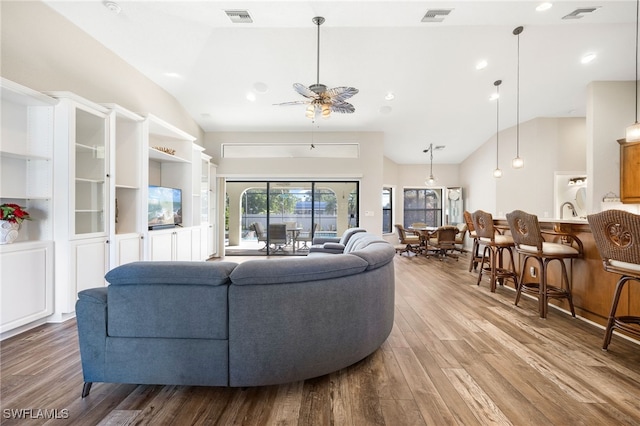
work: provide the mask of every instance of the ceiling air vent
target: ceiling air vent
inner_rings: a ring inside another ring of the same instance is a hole
[[[225,10],[225,12],[230,19],[232,23],[254,23],[248,11],[244,10]]]
[[[454,9],[429,9],[426,13],[420,22],[442,22],[447,15]]]
[[[591,13],[595,11],[601,7],[597,7],[579,8],[561,18],[564,19],[580,19],[584,17],[584,14]]]

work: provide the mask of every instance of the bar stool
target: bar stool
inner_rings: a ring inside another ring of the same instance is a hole
[[[588,215],[587,218],[598,250],[602,258],[605,271],[622,275],[616,285],[605,333],[602,350],[607,350],[612,338],[613,331],[617,328],[640,338],[640,316],[616,316],[617,307],[623,290],[628,281],[634,280],[640,282],[640,215],[618,210],[607,210],[596,214]]]
[[[494,228],[492,214],[479,210],[471,214],[476,234],[478,238],[479,245],[484,246],[480,266],[477,283],[479,286],[484,271],[490,274],[490,286],[491,292],[495,292],[498,280],[502,286],[505,280],[509,279],[513,280],[515,288],[518,288],[518,278],[515,268],[515,264],[513,256],[514,241],[512,237],[508,235],[502,235]],[[503,253],[506,249],[510,258],[510,268],[503,268]]]
[[[463,213],[463,215],[467,228],[469,235],[473,240],[473,246],[472,246],[470,262],[468,271],[470,272],[477,268],[478,263],[480,263],[483,257],[479,255],[479,244],[477,235],[474,226],[471,213],[465,210]]]
[[[540,318],[546,318],[548,309],[548,299],[558,299],[567,298],[572,316],[575,317],[575,311],[572,299],[571,288],[566,267],[564,260],[582,257],[583,250],[582,243],[578,238],[570,234],[554,232],[547,233],[559,237],[561,242],[548,242],[543,239],[537,216],[520,210],[516,210],[506,215],[517,252],[524,258],[521,264],[520,284],[516,293],[515,305],[517,305],[522,292],[538,296]],[[548,264],[554,260],[560,263],[562,269],[561,286],[548,285]],[[530,259],[536,260],[540,270],[538,283],[523,283],[527,264]]]

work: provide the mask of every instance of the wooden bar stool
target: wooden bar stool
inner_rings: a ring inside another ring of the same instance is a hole
[[[490,274],[490,286],[491,292],[495,292],[498,281],[502,286],[506,280],[509,279],[513,280],[515,288],[518,288],[518,278],[515,268],[515,264],[513,254],[514,242],[512,236],[499,234],[494,227],[492,214],[479,210],[471,214],[476,234],[478,238],[479,245],[483,247],[483,253],[481,258],[477,284],[479,285],[484,271]],[[506,249],[510,258],[510,268],[503,268],[503,253]]]
[[[605,333],[602,350],[607,350],[610,343],[614,329],[619,329],[640,338],[640,317],[627,315],[615,316],[622,292],[627,282],[634,280],[640,282],[640,216],[622,210],[607,210],[596,214],[588,215],[587,218],[598,250],[602,258],[605,271],[622,275],[616,285]]]
[[[537,217],[520,210],[516,210],[506,215],[517,252],[524,258],[521,264],[520,282],[516,296],[515,302],[517,306],[522,292],[537,296],[539,301],[539,312],[541,318],[546,318],[548,309],[548,299],[558,299],[567,298],[572,316],[575,317],[575,311],[572,299],[571,288],[564,259],[582,258],[583,249],[581,240],[571,234],[551,232],[547,233],[559,238],[561,242],[548,242],[543,238]],[[562,270],[561,284],[558,286],[548,285],[548,264],[554,260],[560,263]],[[539,282],[527,283],[523,282],[527,264],[530,259],[536,260],[539,267]]]
[[[463,215],[467,228],[470,238],[472,238],[473,242],[469,267],[469,272],[477,268],[478,263],[480,263],[483,257],[479,255],[479,244],[478,239],[473,222],[471,213],[465,210],[463,213]]]

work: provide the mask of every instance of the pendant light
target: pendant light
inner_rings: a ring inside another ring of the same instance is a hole
[[[425,185],[428,186],[434,186],[437,181],[433,174],[433,146],[431,143],[429,147],[422,152],[426,153],[429,152],[430,154],[430,171],[429,176],[425,181]]]
[[[518,169],[524,167],[524,160],[520,157],[519,152],[519,144],[520,134],[519,130],[520,120],[519,114],[520,96],[520,89],[519,85],[520,75],[520,35],[523,31],[523,27],[519,26],[513,30],[513,34],[517,36],[517,75],[516,88],[517,92],[516,111],[517,118],[516,129],[516,157],[512,161],[512,168]]]
[[[496,96],[495,94],[496,100],[496,167],[493,173],[494,178],[498,178],[502,177],[502,172],[499,166],[499,161],[498,163],[499,155],[499,87],[502,82],[501,80],[497,80],[493,83],[496,88]]]
[[[640,141],[640,124],[638,121],[638,29],[640,18],[640,0],[637,0],[636,5],[636,34],[635,45],[636,49],[635,62],[635,78],[636,76],[635,85],[635,122],[633,125],[626,127],[626,142],[633,142]]]

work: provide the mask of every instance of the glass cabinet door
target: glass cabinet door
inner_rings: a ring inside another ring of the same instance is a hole
[[[75,200],[75,235],[99,233],[105,233],[107,229],[107,190],[106,173],[107,169],[106,146],[106,121],[105,117],[92,114],[76,107],[75,114]]]

